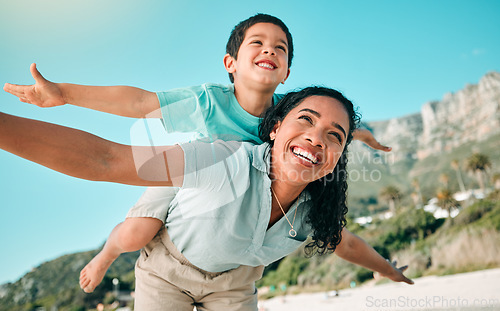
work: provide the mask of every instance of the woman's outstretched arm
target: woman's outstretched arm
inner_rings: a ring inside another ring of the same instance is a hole
[[[142,186],[181,186],[183,181],[184,165],[184,153],[179,146],[150,147],[128,146],[109,141],[84,131],[45,122],[0,113],[0,148],[21,157],[67,175],[83,179],[98,181],[104,181]]]
[[[344,228],[342,232],[342,239],[335,251],[336,254],[343,259],[371,270],[378,273],[383,276],[397,282],[405,282],[409,284],[413,284],[413,281],[407,278],[403,273],[407,268],[407,266],[399,267],[395,267],[396,263],[392,263],[385,259],[374,249],[363,240],[351,232]]]

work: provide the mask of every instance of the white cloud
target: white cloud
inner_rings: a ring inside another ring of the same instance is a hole
[[[486,53],[486,50],[481,48],[476,48],[472,50],[472,55],[474,56],[478,56]]]

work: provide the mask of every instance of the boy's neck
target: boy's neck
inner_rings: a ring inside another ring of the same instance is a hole
[[[257,117],[261,117],[266,110],[272,105],[273,96],[275,88],[273,89],[257,89],[240,86],[242,85],[234,84],[234,93],[237,100],[241,107],[250,114]]]

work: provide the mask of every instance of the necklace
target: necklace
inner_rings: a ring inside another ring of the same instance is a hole
[[[296,216],[297,210],[298,208],[295,209],[294,217],[292,222],[290,222],[286,214],[274,191],[271,186],[271,191],[275,198],[279,206],[282,211],[285,218],[289,224],[291,228],[289,232],[289,234],[291,237],[295,237],[297,234],[298,233],[294,230],[293,226]]]

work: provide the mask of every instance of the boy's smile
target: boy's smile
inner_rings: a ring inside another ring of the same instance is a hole
[[[271,23],[258,23],[247,29],[244,39],[238,51],[237,60],[227,55],[225,61],[227,71],[233,74],[236,84],[252,85],[275,89],[279,84],[284,82],[287,78],[289,73],[288,64],[288,45],[286,35],[280,27]]]
[[[262,68],[266,68],[272,70],[276,68],[278,66],[275,63],[269,60],[264,60],[266,59],[259,61],[256,62],[256,65]]]

